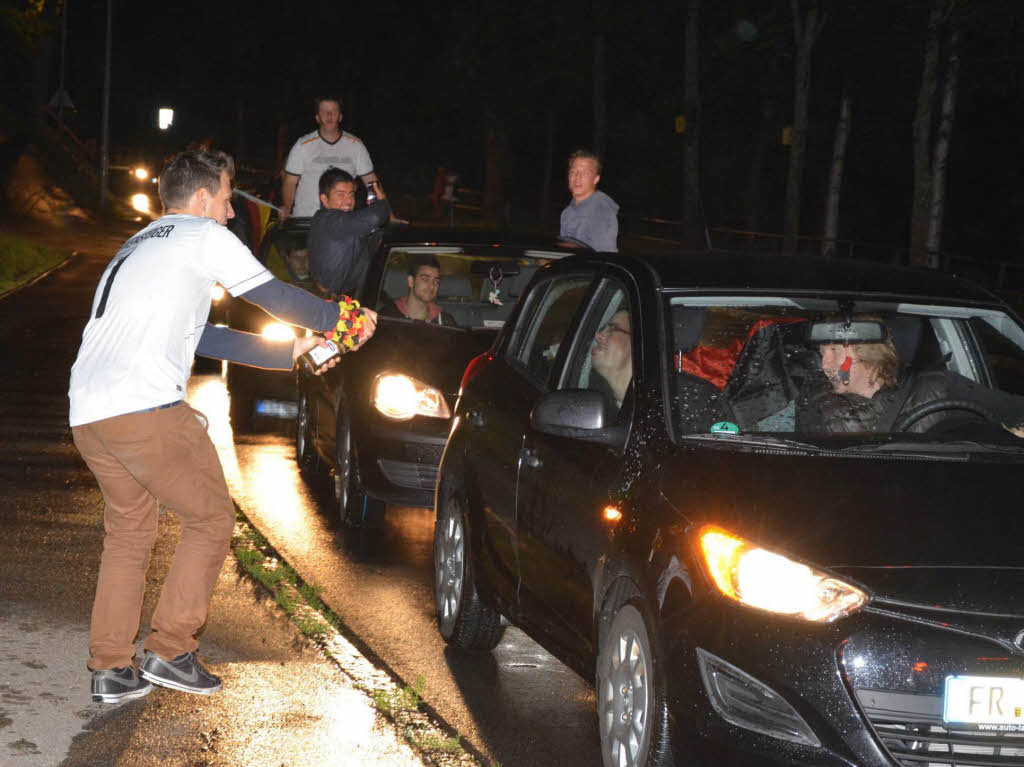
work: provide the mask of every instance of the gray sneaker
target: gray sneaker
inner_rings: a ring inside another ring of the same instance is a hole
[[[153,690],[152,685],[144,679],[140,678],[133,666],[92,671],[91,698],[93,702],[108,703],[117,703],[146,696]]]
[[[187,653],[179,656],[171,661],[165,661],[153,652],[147,650],[140,666],[140,675],[154,684],[182,691],[198,694],[213,694],[221,688],[221,680],[203,667],[199,662],[194,653]]]

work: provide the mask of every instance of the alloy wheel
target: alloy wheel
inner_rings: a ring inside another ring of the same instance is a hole
[[[306,395],[302,394],[299,401],[297,417],[296,432],[296,458],[297,462],[301,468],[305,468],[310,461],[311,457],[309,454],[310,447],[309,420],[309,412],[308,399]]]
[[[463,592],[465,568],[464,559],[464,529],[461,516],[453,513],[440,521],[441,527],[435,539],[435,598],[439,619],[450,634],[457,618]]]
[[[638,632],[635,621],[614,621],[613,628],[619,629],[608,636],[598,703],[602,742],[605,752],[605,764],[628,767],[642,763],[649,738],[645,738],[647,734],[652,696],[651,682],[653,677],[649,650],[646,645],[646,637]],[[622,609],[632,611],[642,630],[642,619],[634,607],[627,606]]]
[[[340,520],[343,524],[348,521],[348,508],[351,498],[352,479],[351,442],[350,432],[347,427],[343,428],[339,423],[336,447],[336,465],[333,478],[335,496]]]

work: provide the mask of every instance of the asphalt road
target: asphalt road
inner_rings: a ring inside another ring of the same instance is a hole
[[[332,495],[327,477],[304,478],[295,465],[292,441],[285,433],[232,436],[227,421],[227,395],[217,375],[195,376],[189,400],[211,419],[210,432],[220,452],[234,499],[250,519],[304,579],[323,588],[322,597],[370,653],[409,684],[423,676],[426,703],[491,760],[502,765],[600,765],[593,687],[512,626],[494,653],[470,656],[447,651],[434,620],[432,545],[434,517],[433,510],[389,507],[383,528],[370,539],[336,525]]]

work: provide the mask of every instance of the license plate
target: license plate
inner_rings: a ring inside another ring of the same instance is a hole
[[[995,731],[1024,731],[1024,679],[974,676],[948,676],[945,681],[944,708],[945,723],[956,724],[977,725],[979,729],[991,729]]]

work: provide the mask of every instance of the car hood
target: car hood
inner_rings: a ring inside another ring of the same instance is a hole
[[[661,467],[661,490],[667,500],[689,523],[718,525],[766,547],[848,576],[868,587],[875,596],[954,609],[1024,612],[1024,542],[1017,516],[1024,489],[1024,462],[930,460],[896,456],[846,457],[774,454],[697,449],[682,451]]]
[[[439,326],[426,323],[398,320],[381,317],[374,336],[360,352],[377,372],[396,371],[416,378],[425,383],[440,389],[453,402],[457,395],[465,367],[472,358],[484,352],[492,345],[497,331],[484,329],[472,330]]]

